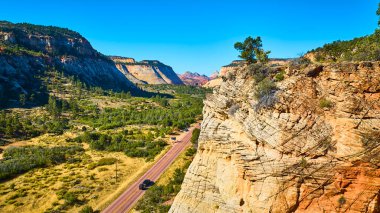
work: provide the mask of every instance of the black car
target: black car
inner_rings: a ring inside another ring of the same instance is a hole
[[[139,185],[139,189],[141,190],[145,190],[154,184],[154,182],[148,179],[146,179],[140,184]]]

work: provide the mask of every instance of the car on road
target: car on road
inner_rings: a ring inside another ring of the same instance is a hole
[[[141,190],[145,190],[147,189],[154,184],[154,182],[148,179],[146,179],[140,184],[139,185],[139,189]]]

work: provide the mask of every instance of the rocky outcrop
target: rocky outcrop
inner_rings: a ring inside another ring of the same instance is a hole
[[[220,77],[218,78],[216,78],[209,81],[205,84],[202,86],[205,88],[214,88],[220,86],[223,81],[224,80]]]
[[[118,69],[131,81],[137,84],[184,84],[181,80],[173,70],[171,67],[164,64],[156,60],[145,60],[140,62],[136,62],[135,60],[130,58],[118,57],[113,56],[109,58],[111,58],[115,63]]]
[[[187,213],[224,212],[350,212],[379,212],[380,204],[380,116],[380,62],[363,62],[325,65],[321,68],[317,66],[300,67],[291,65],[286,69],[285,80],[276,83],[277,89],[270,90],[264,98],[257,98],[259,87],[253,78],[258,79],[258,72],[264,73],[268,68],[253,66],[240,68],[222,80],[223,81],[205,101],[198,151],[186,174],[182,187],[169,212]],[[267,100],[272,100],[270,105]]]
[[[219,76],[222,77],[220,76],[225,76],[228,72],[233,71],[237,69],[241,66],[245,64],[245,61],[241,60],[236,60],[234,61],[228,65],[222,66],[219,72]]]
[[[78,33],[67,29],[55,27],[50,27],[27,24],[13,24],[9,22],[0,22],[0,83],[2,86],[0,89],[0,98],[13,99],[18,100],[18,96],[21,94],[28,96],[32,93],[37,95],[43,93],[44,87],[43,83],[41,79],[47,77],[44,73],[50,69],[55,69],[69,76],[74,76],[83,82],[90,86],[101,87],[104,89],[137,91],[137,89],[123,74],[119,72],[114,63],[105,56],[93,49],[89,42]]]
[[[197,86],[201,86],[207,83],[210,79],[209,77],[205,75],[201,75],[197,73],[187,72],[186,72],[182,74],[178,74],[178,75],[183,82],[187,85]]]

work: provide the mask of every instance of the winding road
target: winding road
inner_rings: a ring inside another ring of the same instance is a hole
[[[183,151],[188,147],[190,143],[190,139],[192,135],[193,128],[191,128],[181,140],[180,138],[180,142],[174,144],[170,150],[163,156],[143,175],[123,193],[112,203],[106,208],[101,213],[124,213],[130,211],[137,202],[143,195],[146,192],[143,190],[139,190],[139,184],[143,182],[146,178],[155,182],[156,182],[161,175],[173,162],[181,153]],[[199,128],[199,123],[198,125],[194,128]]]

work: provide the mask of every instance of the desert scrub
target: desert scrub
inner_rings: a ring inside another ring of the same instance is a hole
[[[115,158],[103,158],[98,161],[99,162],[89,164],[88,169],[92,170],[93,169],[99,166],[110,165],[114,164],[115,162],[116,164],[117,159]]]
[[[255,107],[256,111],[262,108],[274,107],[273,106],[277,101],[276,92],[278,89],[276,85],[271,79],[267,78],[265,78],[265,79],[259,82],[256,87],[255,97],[258,102]]]
[[[93,213],[94,211],[92,207],[87,205],[83,207],[79,212],[80,213]]]
[[[62,146],[58,147],[47,148],[43,147],[27,146],[25,147],[11,147],[5,150],[3,155],[4,159],[0,163],[0,180],[4,180],[10,178],[28,171],[34,168],[45,167],[47,166],[60,164],[65,162],[71,157],[76,155],[74,154],[80,153],[84,151],[82,147],[75,146],[65,147]]]
[[[285,76],[284,78],[285,72],[286,71],[281,71],[274,76],[275,81],[280,81],[284,80]]]
[[[329,108],[333,107],[333,105],[332,101],[329,100],[325,98],[322,98],[319,102],[320,109],[321,108]]]
[[[123,133],[113,134],[112,136],[108,134],[96,133],[85,133],[73,140],[80,142],[87,142],[90,144],[90,148],[95,150],[102,151],[109,151],[113,152],[124,151],[125,154],[130,157],[137,157],[144,158],[147,160],[152,160],[158,154],[163,150],[167,144],[164,140],[153,141],[154,135],[150,132],[147,134],[135,134],[131,131],[129,131],[127,136]],[[97,165],[91,165],[90,167],[95,168]],[[133,134],[133,138],[128,134]]]

